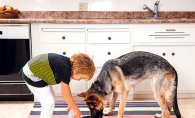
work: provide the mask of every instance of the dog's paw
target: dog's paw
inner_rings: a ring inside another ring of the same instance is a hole
[[[104,116],[108,116],[111,115],[111,112],[107,111],[104,111],[103,115],[104,113]]]
[[[110,116],[112,114],[110,113],[103,113],[105,117],[106,116]]]
[[[162,115],[157,113],[155,114],[155,118],[162,118]]]
[[[111,111],[112,112],[114,108],[110,108],[108,109],[103,111],[104,116],[108,116],[111,115]]]

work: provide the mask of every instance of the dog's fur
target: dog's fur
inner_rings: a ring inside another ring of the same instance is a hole
[[[95,81],[87,91],[77,95],[83,97],[87,104],[91,112],[91,118],[102,118],[103,114],[103,110],[106,106],[108,100],[106,96],[112,93],[112,98],[110,102],[110,106],[108,110],[104,115],[109,115],[115,107],[115,103],[117,99],[118,95],[120,95],[120,104],[117,118],[122,118],[123,116],[124,110],[130,89],[140,82],[146,79],[151,79],[151,83],[154,94],[155,99],[157,100],[160,107],[162,111],[161,114],[155,114],[155,117],[160,118],[169,118],[170,114],[170,111],[173,107],[175,114],[177,118],[181,118],[180,112],[178,108],[177,97],[177,88],[178,78],[177,73],[173,66],[167,61],[163,58],[157,55],[151,53],[139,51],[135,51],[121,56],[117,58],[107,61],[103,66],[101,71],[97,77]]]

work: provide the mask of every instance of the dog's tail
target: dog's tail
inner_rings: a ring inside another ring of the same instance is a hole
[[[181,118],[181,116],[178,105],[177,98],[177,90],[178,80],[178,76],[176,71],[175,70],[176,74],[175,83],[176,88],[175,89],[175,93],[173,103],[173,109],[175,114],[177,118]]]

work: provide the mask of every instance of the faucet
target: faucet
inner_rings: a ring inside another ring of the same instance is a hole
[[[153,12],[154,18],[158,18],[158,5],[160,1],[156,1],[154,5],[154,11],[149,8],[149,7],[144,4],[143,7],[144,11],[146,9],[150,11],[152,14]]]

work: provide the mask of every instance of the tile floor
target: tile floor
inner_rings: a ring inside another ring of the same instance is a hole
[[[33,106],[33,101],[0,101],[0,118],[28,118],[28,116]],[[185,117],[183,118],[195,118],[195,98],[191,98],[187,99],[178,99],[178,102],[181,114]],[[146,101],[155,101],[152,99],[136,99],[138,100],[134,100],[131,102]]]

